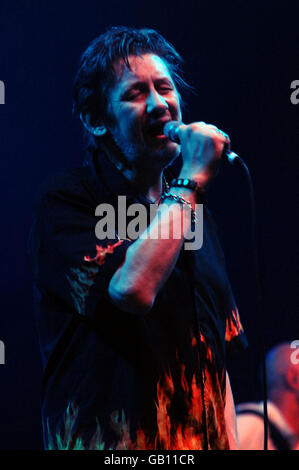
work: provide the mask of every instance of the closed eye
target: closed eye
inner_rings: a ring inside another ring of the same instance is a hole
[[[163,87],[159,87],[158,90],[160,92],[167,93],[173,91],[173,88],[164,86]]]
[[[136,98],[137,98],[144,93],[140,90],[135,90],[131,92],[126,95],[125,100],[130,101],[135,99]]]
[[[169,92],[174,90],[174,88],[171,82],[167,79],[160,79],[156,81],[155,86],[157,90],[164,92]]]
[[[131,101],[139,97],[145,93],[147,93],[143,90],[137,89],[136,90],[132,90],[124,95],[123,98],[124,101]],[[173,91],[173,88],[168,86],[163,86],[159,87],[158,86],[157,92],[161,94],[167,94]]]
[[[145,94],[149,92],[149,89],[147,84],[143,83],[136,83],[124,93],[121,99],[124,101],[131,101],[140,97],[140,96]],[[161,79],[163,80],[157,80],[156,84],[155,82],[155,87],[158,93],[163,94],[167,94],[175,90],[171,83],[167,80]]]
[[[135,85],[125,92],[122,97],[122,100],[126,101],[130,101],[140,96],[141,94],[146,93],[147,90],[145,85],[141,84],[135,84]]]

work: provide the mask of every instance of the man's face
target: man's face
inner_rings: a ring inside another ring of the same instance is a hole
[[[153,54],[145,54],[141,56],[130,55],[129,59],[131,70],[126,67],[121,59],[114,66],[116,74],[116,80],[108,95],[108,112],[111,122],[108,128],[115,142],[131,167],[142,170],[153,169],[161,170],[177,157],[180,149],[178,145],[166,138],[163,133],[163,125],[170,120],[181,120],[181,115],[179,95],[165,63],[161,58]]]

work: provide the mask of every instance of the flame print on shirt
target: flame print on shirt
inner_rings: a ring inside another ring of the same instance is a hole
[[[130,424],[125,415],[124,411],[116,411],[110,415],[110,427],[118,438],[112,448],[117,450],[202,450],[204,446],[204,433],[202,395],[201,387],[198,381],[198,373],[194,373],[191,383],[187,381],[185,372],[186,368],[182,362],[179,366],[180,374],[180,384],[183,394],[186,412],[184,414],[183,422],[175,423],[171,415],[171,406],[175,392],[174,379],[169,371],[162,374],[157,384],[156,409],[156,436],[150,440],[147,435],[145,430],[140,427],[137,431],[137,438],[133,441],[130,434]],[[221,450],[229,448],[224,419],[225,391],[221,390],[220,382],[225,378],[225,370],[221,379],[216,375],[213,354],[201,334],[201,345],[204,356],[204,371],[203,375],[204,389],[204,398],[208,443],[208,448]],[[101,450],[105,449],[112,450],[111,447],[106,447],[102,437],[100,425],[98,424],[96,432],[88,443],[84,443],[80,436],[72,437],[72,428],[75,424],[78,414],[78,405],[70,404],[67,410],[64,421],[64,435],[56,434],[56,440],[52,436],[48,425],[48,435],[49,449],[96,449]],[[192,337],[192,346],[197,348],[197,339]]]
[[[91,288],[94,284],[95,278],[99,271],[99,266],[101,266],[105,263],[107,254],[113,254],[115,249],[122,244],[124,240],[119,239],[116,243],[107,245],[107,247],[103,247],[99,245],[96,246],[96,254],[94,258],[88,256],[84,256],[84,261],[90,262],[90,265],[83,265],[79,268],[70,268],[70,273],[66,277],[70,286],[70,293],[73,300],[76,311],[80,314],[85,314],[86,302]]]
[[[68,281],[70,286],[70,293],[73,300],[76,311],[80,314],[85,314],[86,301],[90,291],[91,287],[93,286],[95,277],[98,272],[98,266],[83,266],[80,268],[70,268],[70,275],[65,275]]]
[[[116,247],[120,246],[123,242],[124,240],[119,239],[116,243],[112,244],[108,244],[107,247],[103,247],[100,245],[96,245],[96,255],[93,259],[88,256],[84,256],[84,260],[88,262],[94,262],[98,265],[100,266],[104,264],[105,263],[107,254],[112,254],[114,251]]]
[[[159,443],[164,450],[202,450],[204,447],[204,433],[202,397],[202,393],[199,378],[194,373],[190,384],[189,385],[185,375],[186,368],[185,364],[180,365],[181,386],[183,391],[187,412],[183,423],[175,424],[171,421],[170,411],[171,403],[174,393],[174,384],[170,373],[166,373],[159,381],[157,387],[157,394],[158,398],[157,407],[157,421],[158,431],[155,444]],[[223,449],[228,448],[228,444],[224,422],[224,402],[221,391],[220,383],[217,377],[212,371],[214,368],[212,351],[207,345],[202,334],[201,337],[201,345],[204,356],[204,364],[205,364],[203,376],[204,388],[204,400],[207,426],[208,448],[212,448]],[[195,348],[198,342],[194,336],[192,339],[192,344]]]
[[[230,341],[244,332],[243,327],[241,323],[239,313],[237,307],[235,307],[235,311],[233,308],[232,311],[231,316],[226,319],[226,326],[225,341]]]

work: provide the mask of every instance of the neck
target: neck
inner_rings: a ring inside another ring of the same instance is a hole
[[[163,190],[163,171],[158,171],[156,172],[150,171],[124,170],[123,174],[131,183],[135,187],[139,193],[143,194],[145,197],[153,202],[157,200],[162,194]]]
[[[148,168],[139,168],[128,165],[128,163],[113,140],[109,136],[102,140],[101,145],[102,150],[107,154],[110,160],[114,163],[116,167],[131,184],[137,189],[138,193],[142,194],[150,200],[153,201],[157,200],[162,194],[163,188],[163,168],[158,168],[153,165]]]

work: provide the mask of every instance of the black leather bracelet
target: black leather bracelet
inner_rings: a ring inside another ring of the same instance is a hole
[[[170,184],[170,187],[181,187],[193,190],[193,191],[197,190],[197,184],[195,181],[185,178],[176,178],[172,180]]]

